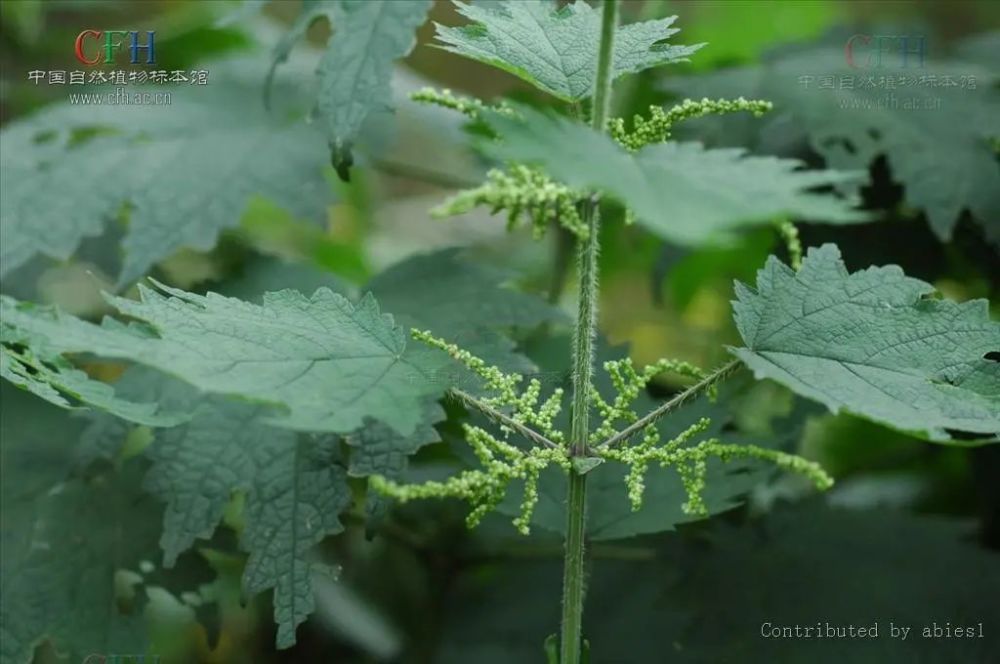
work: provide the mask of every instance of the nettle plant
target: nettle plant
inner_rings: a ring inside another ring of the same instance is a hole
[[[148,465],[142,483],[126,472],[66,477],[37,511],[34,542],[15,557],[20,576],[4,583],[5,661],[28,661],[35,644],[48,637],[73,652],[96,651],[95,633],[118,652],[136,620],[119,612],[114,572],[141,569],[153,583],[169,585],[187,552],[240,511],[240,545],[248,555],[242,581],[249,595],[272,589],[279,647],[294,645],[296,628],[313,611],[314,546],[344,529],[340,515],[358,500],[348,476],[366,478],[370,515],[390,500],[457,498],[468,502],[470,528],[494,510],[506,511],[523,535],[540,523],[565,534],[561,628],[545,645],[550,661],[574,664],[585,658],[584,617],[588,515],[606,508],[587,498],[590,482],[616,483],[630,510],[698,518],[726,508],[744,491],[715,464],[777,466],[826,490],[834,481],[816,463],[772,447],[730,440],[720,422],[688,410],[713,400],[721,384],[745,366],[811,400],[934,440],[996,436],[1000,428],[1000,326],[989,319],[986,300],[957,303],[935,297],[933,288],[890,265],[849,273],[833,244],[802,251],[793,221],[843,224],[871,221],[848,193],[864,174],[806,169],[801,162],[670,140],[675,125],[710,114],[769,112],[766,100],[691,100],[629,120],[609,117],[613,82],[621,76],[688,59],[702,46],[671,46],[673,18],[619,25],[619,2],[608,0],[598,6],[521,1],[488,6],[456,4],[469,25],[437,28],[438,46],[513,74],[555,98],[556,108],[545,112],[512,102],[490,103],[428,88],[412,98],[466,115],[478,127],[476,147],[497,164],[481,186],[458,193],[432,212],[442,217],[482,207],[507,215],[512,227],[527,218],[538,238],[552,232],[576,244],[578,281],[569,392],[505,367],[522,362],[510,338],[477,330],[559,324],[560,313],[539,299],[498,287],[507,277],[449,252],[405,261],[368,282],[361,297],[321,288],[310,294],[282,289],[254,302],[215,293],[197,294],[150,280],[135,299],[109,294],[105,299],[119,315],[95,324],[57,309],[2,296],[2,376],[18,387],[64,409],[89,408],[78,454],[81,461],[111,460],[120,470],[143,454]],[[735,359],[713,370],[666,358],[640,369],[627,357],[597,363],[598,261],[602,215],[640,226],[674,244],[693,246],[722,241],[750,225],[771,225],[787,244],[789,265],[772,256],[760,270],[755,289],[738,283],[732,313],[744,346],[728,349]],[[406,54],[427,2],[312,3],[274,53],[278,66],[314,19],[329,14],[337,30],[320,65],[316,110],[342,176],[353,168],[352,142],[368,112],[386,104],[392,62]],[[252,189],[237,176],[209,207],[189,206],[180,236],[161,222],[139,182],[122,195],[99,190],[66,214],[73,220],[130,209],[122,285],[180,246],[208,247],[234,220]],[[405,478],[406,457],[437,439],[443,399],[455,399],[474,417],[461,426],[476,465],[443,479],[414,484]],[[247,130],[281,144],[282,156],[248,177],[280,200],[305,196],[300,127],[221,128],[209,148],[224,162],[226,144],[239,144]],[[28,228],[29,208],[8,200],[3,209],[5,272],[39,253],[64,259],[100,223],[86,218],[54,243]],[[142,127],[142,141],[132,141],[124,130],[95,137],[118,155],[140,152],[163,155],[165,174],[191,167],[153,129]],[[20,183],[60,181],[63,167],[42,143],[37,161],[16,166]],[[98,380],[70,361],[79,354],[133,363],[113,385]],[[541,484],[555,477],[566,485],[561,526],[537,515]],[[87,541],[88,528],[117,517],[140,520],[125,543]],[[649,408],[646,385],[665,372],[692,379],[689,388]],[[676,471],[681,490],[674,505],[647,495],[652,469]],[[613,537],[666,529],[682,519],[670,515],[649,525],[621,526]],[[154,573],[147,544],[163,551],[163,568]],[[137,444],[131,424],[153,434],[153,443]],[[92,616],[94,601],[113,609]],[[293,195],[280,183],[298,182]]]

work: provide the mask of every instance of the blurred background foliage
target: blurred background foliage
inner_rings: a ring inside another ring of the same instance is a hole
[[[732,399],[733,417],[741,430],[772,438],[823,463],[839,481],[829,496],[803,501],[801,485],[777,478],[756,487],[747,503],[708,521],[682,526],[678,532],[595,544],[587,627],[595,662],[701,661],[706,662],[1000,662],[997,595],[997,553],[1000,548],[1000,448],[934,445],[847,415],[835,416],[804,404],[775,384],[761,382]],[[316,614],[299,632],[299,644],[276,652],[267,597],[246,603],[238,590],[242,561],[227,530],[199,549],[199,563],[182,572],[206,579],[196,600],[150,590],[148,613],[161,662],[226,662],[541,661],[541,642],[557,623],[560,540],[539,532],[526,541],[516,538],[501,518],[468,533],[459,505],[421,504],[393,510],[366,526],[363,505],[345,516],[348,532],[324,544],[323,554],[341,569],[340,581],[320,581]],[[556,232],[541,244],[484,213],[432,221],[426,211],[456,188],[476,184],[487,166],[468,151],[460,120],[407,102],[406,93],[427,84],[485,98],[507,96],[541,103],[539,95],[512,77],[427,46],[434,32],[429,22],[418,33],[419,45],[396,72],[397,112],[367,130],[360,164],[348,184],[327,173],[335,201],[321,226],[293,216],[262,196],[252,200],[240,224],[210,252],[181,251],[156,267],[153,274],[174,285],[251,297],[279,287],[357,289],[386,267],[406,257],[442,247],[463,246],[474,259],[511,268],[525,290],[546,294],[553,283],[552,266],[560,257]],[[683,43],[709,42],[690,64],[645,72],[616,84],[615,114],[625,117],[682,96],[720,68],[755,65],[786,44],[820,42],[830,35],[897,31],[928,35],[930,58],[951,57],[968,38],[1000,28],[1000,4],[985,1],[785,0],[625,1],[625,21],[677,14]],[[724,345],[738,341],[729,307],[733,279],[750,282],[768,254],[784,252],[776,232],[748,231],[734,245],[683,251],[613,218],[603,228],[601,329],[608,343],[643,364],[668,355],[712,366],[725,359]],[[160,0],[45,2],[6,0],[0,4],[0,121],[6,124],[65,98],[65,89],[29,83],[28,70],[75,69],[71,42],[80,29],[110,25],[155,30],[161,68],[185,68],[265,50],[298,14],[299,2],[269,2],[260,16],[241,10],[239,3]],[[851,269],[895,262],[956,300],[983,297],[1000,307],[1000,259],[995,218],[976,223],[965,214],[947,243],[934,234],[923,211],[901,204],[900,184],[882,157],[872,162],[864,199],[884,220],[860,227],[801,227],[806,246],[835,240]],[[78,420],[4,387],[4,500],[26,496],[73,453]],[[64,263],[38,258],[5,279],[3,292],[59,305],[79,315],[100,316],[105,310],[98,291],[114,287],[120,229],[111,228]],[[987,639],[958,647],[944,641],[838,646],[814,642],[769,642],[758,638],[759,622],[809,620],[986,623]],[[754,127],[695,125],[689,138],[783,151],[819,164],[822,157],[779,125],[766,136],[759,121]],[[303,63],[278,70],[279,84],[309,70],[330,29],[319,21],[294,53]],[[453,457],[447,441],[457,436],[452,419],[441,427],[446,442],[420,451],[413,472],[434,474]],[[544,349],[551,339],[526,339],[526,346],[556,373],[568,367]],[[995,75],[1000,62],[995,33],[975,57]],[[437,2],[430,18],[451,25],[458,19],[449,3]],[[656,383],[651,398],[664,398],[682,385]],[[557,304],[571,311],[573,287],[565,287]],[[948,133],[922,137],[945,151]],[[57,661],[58,653],[43,645],[37,661]],[[11,467],[39,475],[12,481]],[[230,525],[239,532],[239,508],[233,507]],[[946,106],[935,121],[953,122]],[[5,516],[4,532],[19,528]]]

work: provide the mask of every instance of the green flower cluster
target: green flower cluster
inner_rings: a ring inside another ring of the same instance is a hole
[[[540,239],[553,222],[558,223],[581,239],[586,238],[588,230],[580,215],[578,203],[585,195],[566,186],[556,183],[539,170],[522,165],[514,165],[506,170],[492,169],[487,174],[487,181],[478,187],[462,191],[431,211],[432,216],[439,218],[466,213],[481,205],[490,208],[494,214],[502,210],[508,211],[508,228],[517,227],[523,212],[530,218],[534,238]]]
[[[770,461],[781,468],[805,475],[820,489],[830,488],[833,481],[818,464],[794,455],[750,445],[731,445],[714,438],[702,441],[693,447],[685,447],[695,436],[707,430],[711,424],[711,419],[703,418],[673,439],[661,444],[661,438],[654,420],[643,428],[641,441],[628,447],[618,448],[613,445],[598,445],[594,451],[597,458],[616,461],[630,467],[625,482],[628,497],[633,511],[640,510],[645,487],[645,475],[651,463],[658,463],[663,467],[673,467],[678,471],[688,499],[682,507],[685,513],[702,516],[708,513],[703,497],[708,460],[713,456],[723,461],[739,457]],[[669,372],[701,380],[708,376],[708,372],[687,362],[663,358],[637,372],[629,358],[603,364],[617,393],[610,405],[593,389],[592,400],[603,420],[595,432],[598,439],[608,439],[615,435],[617,422],[633,423],[640,419],[632,405],[640,393],[656,375]],[[717,383],[712,383],[706,390],[711,399],[716,397]]]
[[[789,263],[792,268],[797,271],[801,268],[803,255],[803,249],[798,230],[793,223],[787,220],[779,220],[776,224],[781,238],[785,242],[789,257]]]
[[[512,115],[516,112],[508,105],[502,102],[495,105],[489,105],[480,100],[475,98],[454,96],[448,88],[439,91],[429,87],[425,87],[409,96],[414,101],[434,105],[458,112],[472,119],[480,119],[484,112],[496,112],[506,115]]]
[[[543,401],[541,383],[535,378],[522,388],[524,376],[506,373],[463,349],[425,331],[412,330],[412,337],[449,354],[480,378],[485,396],[478,398],[453,388],[450,393],[497,422],[504,440],[479,427],[464,423],[463,434],[482,467],[464,471],[446,480],[407,486],[377,475],[370,478],[370,489],[403,502],[428,498],[455,498],[468,501],[474,507],[466,519],[469,527],[477,526],[485,515],[499,506],[512,480],[524,481],[524,492],[518,515],[512,523],[521,534],[529,534],[531,518],[538,501],[538,483],[541,472],[551,465],[567,473],[584,473],[606,461],[615,461],[630,467],[624,482],[632,510],[640,510],[645,489],[645,476],[651,463],[676,468],[688,497],[683,511],[700,517],[709,513],[703,497],[709,458],[717,458],[724,462],[737,458],[752,458],[772,462],[780,468],[803,474],[820,489],[829,488],[834,482],[818,464],[791,454],[750,445],[732,445],[713,438],[687,445],[711,426],[706,417],[664,443],[653,419],[642,430],[642,440],[630,446],[616,446],[616,423],[640,420],[632,404],[651,380],[660,373],[671,372],[699,379],[708,391],[715,389],[714,375],[684,361],[663,359],[637,372],[630,358],[604,363],[617,395],[610,403],[595,393],[592,403],[603,419],[592,435],[606,442],[591,446],[588,457],[574,457],[562,431],[554,423],[561,410],[563,389],[557,388]],[[518,448],[507,441],[513,432],[535,444],[527,449]]]
[[[712,100],[705,98],[699,101],[688,99],[666,111],[658,106],[650,106],[650,117],[646,119],[636,114],[633,119],[633,128],[631,132],[626,130],[624,118],[615,118],[609,121],[608,131],[613,138],[630,151],[635,151],[649,144],[663,142],[670,138],[673,125],[680,121],[712,114],[719,114],[744,111],[749,112],[758,117],[773,108],[771,102],[760,100],[748,100],[740,96],[737,100],[718,99]]]
[[[482,465],[482,470],[467,470],[442,482],[430,481],[422,484],[402,485],[378,475],[370,477],[370,487],[381,494],[403,502],[428,498],[456,498],[468,501],[474,507],[465,520],[470,529],[479,524],[485,515],[496,508],[503,499],[510,481],[523,479],[525,487],[519,515],[513,521],[514,526],[522,535],[530,534],[530,523],[538,498],[537,484],[540,472],[553,463],[568,472],[571,468],[569,458],[563,449],[536,447],[524,451],[498,439],[481,428],[465,424],[463,428],[467,440]]]
[[[603,458],[617,461],[630,467],[625,480],[627,493],[633,512],[641,508],[645,484],[644,477],[650,463],[658,463],[663,467],[674,467],[679,474],[688,499],[681,507],[685,513],[697,516],[708,516],[708,510],[703,497],[709,458],[714,457],[726,462],[736,458],[752,458],[770,462],[783,469],[801,474],[811,480],[818,489],[825,490],[833,486],[833,480],[819,464],[795,455],[751,445],[726,444],[715,438],[704,440],[691,447],[684,447],[694,436],[705,431],[711,425],[708,417],[702,419],[665,444],[657,446],[658,436],[652,435],[647,431],[640,443],[621,449],[610,447],[601,449],[599,453]]]
[[[689,377],[702,378],[706,375],[705,371],[689,363],[677,360],[661,359],[655,363],[644,368],[641,373],[636,371],[630,357],[621,360],[605,362],[604,367],[611,380],[616,392],[615,400],[609,404],[601,396],[596,389],[591,389],[591,401],[602,418],[602,422],[594,433],[597,438],[603,440],[616,433],[616,426],[619,421],[631,423],[637,420],[639,416],[632,408],[633,402],[653,378],[662,373],[670,372]]]
[[[509,483],[516,479],[524,480],[524,493],[519,516],[512,521],[515,528],[524,535],[529,534],[531,517],[538,500],[537,482],[541,471],[554,464],[568,473],[572,468],[562,432],[553,423],[560,412],[564,390],[557,387],[549,397],[540,403],[542,385],[537,379],[532,379],[524,389],[519,389],[524,377],[518,374],[507,374],[469,352],[432,335],[429,331],[411,330],[414,338],[447,353],[478,376],[489,395],[480,399],[465,397],[492,418],[499,412],[501,430],[506,438],[518,427],[528,427],[551,445],[534,447],[525,451],[497,438],[482,428],[466,424],[462,426],[467,440],[482,465],[482,470],[468,470],[443,482],[429,482],[418,485],[401,485],[380,476],[372,476],[370,485],[375,491],[404,502],[417,499],[453,497],[469,501],[474,506],[467,519],[468,526],[473,527],[502,501]]]
[[[537,169],[515,164],[505,170],[493,169],[488,172],[486,181],[481,186],[460,192],[431,211],[432,217],[441,218],[466,213],[479,206],[488,207],[495,214],[505,209],[508,213],[508,229],[518,226],[524,213],[531,221],[533,236],[541,240],[551,223],[558,223],[579,238],[587,238],[587,226],[583,223],[578,205],[587,195],[557,183]],[[474,120],[481,120],[484,113],[494,112],[506,115],[516,115],[516,110],[505,104],[489,105],[478,99],[455,96],[448,88],[440,91],[425,87],[410,96],[416,102],[432,104],[458,112]]]
[[[543,436],[560,445],[564,443],[563,433],[556,428],[554,422],[560,412],[564,392],[563,388],[555,388],[549,397],[539,406],[538,402],[541,394],[541,382],[533,378],[524,390],[518,389],[524,378],[521,374],[506,374],[497,367],[487,365],[485,361],[469,352],[434,336],[430,331],[411,330],[411,337],[448,353],[452,358],[461,363],[482,379],[484,388],[493,395],[476,400],[489,408],[508,409],[512,423],[531,427]]]

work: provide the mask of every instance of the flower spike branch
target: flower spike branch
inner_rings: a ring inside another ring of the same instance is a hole
[[[803,256],[803,249],[798,230],[792,222],[786,219],[781,219],[775,222],[780,235],[786,246],[789,257],[789,263],[793,270],[797,271],[801,268]]]
[[[833,486],[834,480],[816,463],[795,455],[751,445],[726,444],[715,438],[705,440],[692,447],[682,447],[694,436],[705,431],[711,423],[706,417],[673,439],[658,447],[654,437],[646,436],[641,443],[624,449],[606,448],[599,451],[602,457],[618,461],[630,467],[625,483],[632,510],[637,512],[641,507],[645,487],[644,476],[650,463],[657,462],[662,467],[673,467],[678,471],[688,498],[682,506],[684,513],[695,516],[708,516],[708,509],[702,495],[706,484],[707,462],[712,456],[726,462],[738,458],[748,458],[771,462],[781,469],[798,473],[811,480],[818,490],[826,490]]]
[[[564,443],[563,433],[554,427],[554,420],[561,410],[562,388],[556,388],[547,400],[539,406],[538,401],[541,394],[541,382],[533,378],[524,390],[519,392],[517,388],[524,378],[521,374],[506,374],[497,367],[487,365],[485,361],[469,352],[434,336],[430,331],[411,330],[411,337],[446,352],[454,359],[463,364],[482,379],[484,387],[494,396],[478,399],[454,389],[455,395],[492,417],[501,419],[501,428],[515,429],[522,431],[532,426],[538,429],[525,436],[533,439],[548,437],[546,445],[553,447],[560,446]],[[497,409],[506,407],[512,411],[510,416],[503,415]]]
[[[508,228],[512,229],[518,225],[524,212],[529,218],[535,239],[541,239],[552,224],[557,223],[578,238],[587,238],[588,229],[579,212],[578,205],[585,195],[566,186],[556,183],[540,171],[517,163],[506,170],[496,169],[488,170],[486,182],[478,187],[462,191],[430,211],[433,217],[442,218],[466,213],[480,206],[489,207],[494,214],[505,209],[508,213]]]
[[[411,330],[411,335],[416,339],[447,353],[482,379],[484,388],[492,395],[484,398],[477,398],[461,390],[452,389],[451,394],[499,424],[505,437],[515,432],[530,441],[540,445],[524,451],[478,427],[466,424],[462,426],[466,439],[482,466],[482,470],[468,470],[443,482],[429,482],[418,485],[402,485],[380,476],[372,476],[370,485],[373,490],[403,502],[424,498],[457,498],[469,501],[474,506],[466,521],[471,528],[477,525],[486,514],[496,508],[502,500],[510,483],[516,479],[524,480],[525,486],[520,514],[512,522],[521,534],[529,535],[531,518],[538,499],[537,484],[541,471],[553,464],[569,473],[572,463],[565,447],[562,432],[555,428],[554,421],[560,412],[563,390],[557,387],[546,400],[540,403],[541,383],[535,378],[522,390],[518,389],[524,378],[518,374],[507,374],[465,350],[434,336],[428,331]]]
[[[604,369],[608,373],[617,394],[613,402],[608,405],[595,389],[590,394],[592,402],[603,419],[593,435],[600,440],[616,434],[615,424],[619,419],[633,424],[640,417],[632,410],[631,405],[641,392],[655,376],[665,372],[670,372],[689,377],[704,378],[707,374],[701,369],[683,361],[664,359],[646,367],[640,375],[633,366],[631,358],[626,358],[622,360],[605,362]],[[713,386],[705,389],[711,390]]]
[[[479,524],[482,518],[497,507],[505,495],[508,484],[516,479],[524,479],[525,487],[520,513],[513,521],[514,526],[522,535],[530,534],[530,523],[538,498],[537,484],[541,471],[553,463],[569,471],[570,463],[564,450],[535,447],[526,452],[496,438],[481,428],[465,424],[463,428],[470,446],[483,466],[483,470],[467,470],[442,482],[432,481],[414,485],[402,485],[377,475],[370,478],[370,485],[373,490],[402,502],[428,498],[456,498],[466,500],[474,506],[467,518],[467,525],[471,528]]]
[[[451,388],[448,394],[468,407],[477,410],[500,425],[502,429],[509,429],[519,434],[528,440],[552,449],[560,448],[558,444],[510,417],[481,400],[457,388]]]
[[[666,111],[658,106],[650,106],[650,115],[648,119],[636,114],[633,119],[633,128],[631,132],[626,130],[624,118],[612,118],[608,124],[609,134],[624,147],[630,151],[636,151],[647,145],[667,141],[672,135],[672,128],[676,123],[693,118],[737,112],[750,112],[757,118],[773,108],[773,103],[763,100],[750,100],[740,97],[734,100],[719,99],[715,100],[704,98],[699,101],[688,99]]]
[[[486,181],[480,186],[462,191],[431,210],[431,217],[444,218],[466,213],[480,206],[488,207],[494,214],[504,210],[508,211],[508,229],[514,229],[520,222],[523,214],[528,215],[534,239],[541,239],[551,225],[558,224],[580,239],[587,238],[588,229],[580,214],[579,205],[587,196],[584,192],[577,191],[556,182],[539,170],[522,164],[512,164],[506,169],[490,169]],[[456,111],[474,120],[482,120],[485,113],[490,112],[510,116],[517,115],[517,111],[506,104],[489,105],[478,99],[454,96],[448,89],[438,91],[428,87],[410,95],[414,101],[430,104]]]
[[[425,331],[412,330],[412,337],[449,354],[479,377],[488,396],[478,397],[453,387],[449,393],[469,407],[484,414],[499,426],[503,440],[478,426],[463,424],[465,438],[482,467],[464,471],[447,480],[406,486],[381,476],[371,477],[371,489],[402,502],[430,498],[455,498],[467,501],[473,506],[466,520],[469,527],[477,526],[485,515],[499,506],[511,481],[524,481],[524,491],[519,513],[512,521],[518,532],[527,535],[538,498],[538,483],[541,472],[552,465],[568,474],[583,474],[604,461],[615,461],[629,467],[624,485],[633,511],[641,508],[646,476],[650,464],[676,468],[688,496],[683,511],[694,516],[707,516],[708,510],[703,498],[708,460],[714,456],[724,462],[740,457],[772,462],[780,468],[802,474],[823,490],[834,483],[818,464],[791,454],[750,445],[732,445],[713,438],[688,446],[699,435],[707,431],[712,421],[705,417],[670,440],[662,441],[656,426],[657,419],[697,394],[713,392],[719,382],[734,370],[735,362],[710,373],[684,361],[662,359],[638,371],[629,358],[603,364],[617,393],[609,403],[592,388],[590,400],[602,418],[593,435],[610,437],[590,449],[586,457],[575,456],[555,422],[562,408],[563,389],[557,388],[542,402],[540,381],[533,379],[522,389],[523,375],[508,374],[463,349]],[[639,417],[631,405],[653,377],[667,371],[700,379],[697,383],[644,417]],[[534,445],[526,450],[507,442],[510,434],[516,434]],[[630,446],[619,445],[641,431],[642,440]],[[617,421],[631,422],[625,429],[615,433]]]
[[[507,104],[502,102],[494,105],[490,105],[478,99],[474,98],[454,95],[450,89],[436,90],[428,86],[410,95],[411,100],[421,103],[433,105],[455,111],[475,120],[480,120],[485,112],[496,112],[506,115],[516,115],[516,111]]]
[[[613,447],[628,439],[652,425],[663,416],[677,409],[704,391],[710,391],[716,388],[719,382],[727,378],[738,369],[740,365],[738,361],[734,360],[706,375],[696,383],[622,430],[595,446],[599,449]]]

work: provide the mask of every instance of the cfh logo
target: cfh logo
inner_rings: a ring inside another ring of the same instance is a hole
[[[147,655],[101,654],[96,653],[88,655],[83,661],[83,664],[159,664],[160,660],[160,655]]]
[[[847,66],[856,69],[875,69],[895,67],[906,68],[913,66],[920,68],[925,67],[926,48],[926,35],[879,35],[855,34],[845,42],[845,55]]]
[[[130,52],[130,64],[140,64],[140,51],[146,56],[144,64],[151,65],[155,64],[155,31],[145,31],[145,43],[141,42],[140,32],[136,31],[114,30],[101,31],[88,29],[83,31],[75,39],[75,56],[82,63],[86,65],[109,64],[114,63],[116,53],[120,50],[125,49]]]

